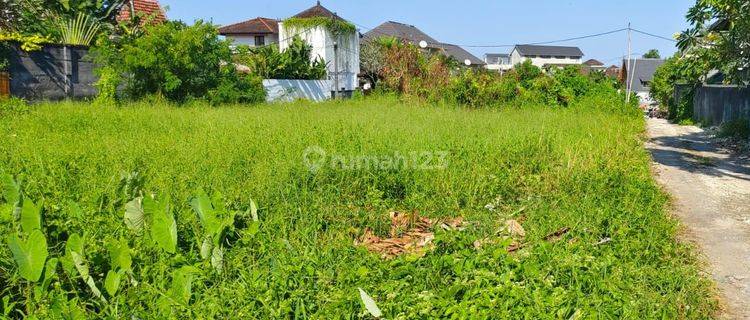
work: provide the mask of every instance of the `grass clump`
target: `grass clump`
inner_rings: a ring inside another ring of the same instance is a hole
[[[722,124],[719,129],[717,136],[721,138],[725,138],[746,139],[750,138],[750,120],[746,119],[737,119],[735,120],[729,121]]]
[[[0,172],[13,176],[5,186],[41,208],[41,225],[51,258],[82,263],[64,264],[35,283],[19,276],[12,252],[5,244],[0,247],[0,295],[9,299],[3,312],[14,319],[28,314],[47,319],[68,311],[94,318],[360,318],[381,311],[384,318],[710,318],[717,307],[708,283],[687,247],[675,241],[676,225],[665,213],[667,198],[650,177],[648,156],[642,145],[643,119],[638,114],[611,112],[616,103],[605,99],[581,99],[567,108],[473,109],[405,103],[393,98],[330,102],[212,108],[133,103],[120,108],[94,108],[82,103],[39,104],[31,112],[0,117]],[[460,231],[435,228],[432,246],[422,254],[384,259],[353,243],[369,228],[378,235],[388,235],[390,211],[415,212],[435,220],[463,217],[467,227]],[[362,156],[381,158],[446,153],[444,166],[428,169],[416,166],[390,167],[341,167],[324,165],[310,171],[303,155],[311,146],[344,160]],[[0,233],[18,235],[25,244],[26,230],[12,215],[20,197],[10,195],[3,200]],[[524,228],[524,238],[510,238],[503,230],[511,218]],[[134,219],[124,222],[127,217],[144,217],[145,228]]]

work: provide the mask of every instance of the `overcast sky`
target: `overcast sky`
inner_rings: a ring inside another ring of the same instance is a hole
[[[611,0],[464,0],[458,1],[408,0],[323,0],[321,4],[355,24],[363,33],[388,20],[412,24],[439,41],[461,45],[479,57],[488,52],[508,53],[509,47],[487,48],[477,48],[465,47],[471,45],[495,45],[542,42],[601,33],[626,27],[629,21],[635,29],[669,38],[688,26],[683,17],[695,0],[633,0],[629,1]],[[221,25],[234,23],[260,16],[279,19],[286,18],[314,5],[316,1],[248,0],[160,0],[162,5],[168,7],[168,18],[191,22],[197,19],[209,20]],[[566,42],[558,45],[579,46],[585,54],[585,59],[595,58],[607,64],[617,63],[626,52],[627,33],[620,32],[600,37]],[[674,43],[638,34],[633,34],[633,53],[641,53],[656,47],[664,56],[674,54]]]

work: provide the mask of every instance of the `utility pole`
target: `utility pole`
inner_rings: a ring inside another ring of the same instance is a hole
[[[335,39],[333,49],[334,47],[334,81],[335,89],[334,93],[335,95],[334,99],[338,99],[339,95],[339,82],[338,61],[338,39]]]
[[[627,33],[628,37],[627,48],[627,59],[626,78],[624,79],[626,82],[626,102],[629,103],[631,94],[631,87],[630,74],[632,73],[631,66],[632,45],[631,36],[631,23],[628,23]]]

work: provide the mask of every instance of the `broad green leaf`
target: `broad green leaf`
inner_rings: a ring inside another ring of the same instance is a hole
[[[169,197],[160,201],[147,197],[145,197],[143,203],[144,211],[151,221],[150,228],[151,236],[159,247],[170,253],[175,253],[177,241],[177,233],[176,222],[170,208]]]
[[[76,276],[77,272],[73,258],[70,252],[75,252],[80,255],[84,255],[84,250],[83,241],[79,234],[71,234],[66,242],[65,251],[65,255],[61,259],[63,270],[71,276]]]
[[[194,275],[197,271],[194,267],[189,266],[185,266],[173,272],[172,277],[172,284],[170,292],[172,298],[179,303],[184,305],[188,305],[190,298],[192,294],[192,282]]]
[[[18,205],[21,198],[21,194],[20,187],[16,180],[10,174],[4,174],[0,176],[0,184],[2,188],[2,195],[7,203],[14,207]]]
[[[8,244],[11,250],[14,259],[19,269],[19,275],[25,279],[32,282],[38,281],[43,271],[48,253],[47,248],[47,243],[45,238],[41,231],[37,229],[31,232],[27,241],[25,242],[19,239],[17,235],[10,235],[8,238]]]
[[[142,197],[139,197],[132,200],[125,205],[124,221],[126,225],[130,230],[134,231],[139,234],[143,231],[144,227],[145,219],[144,210],[142,204]]]
[[[381,310],[379,309],[374,300],[374,299],[369,296],[363,289],[359,288],[358,288],[360,296],[361,299],[367,311],[374,317],[378,318],[382,316]]]
[[[252,219],[256,222],[259,221],[258,215],[257,212],[257,206],[255,202],[251,199],[250,202],[250,211]]]
[[[211,255],[213,247],[213,243],[211,239],[209,238],[205,238],[202,243],[201,246],[200,250],[200,254],[203,259],[208,259]]]
[[[203,232],[207,235],[213,236],[217,233],[221,227],[221,223],[218,214],[218,210],[215,209],[210,199],[203,190],[199,190],[198,195],[191,200],[191,205],[198,216],[201,224],[203,228]]]
[[[30,200],[24,199],[20,217],[22,229],[25,233],[29,234],[33,230],[41,229],[41,208],[35,204]]]
[[[107,301],[103,297],[94,280],[89,273],[89,269],[84,260],[83,256],[76,252],[71,251],[70,253],[76,269],[79,273],[84,281],[90,289],[95,297],[100,298],[104,301]]]
[[[127,241],[123,240],[117,241],[111,241],[107,246],[110,258],[110,265],[112,269],[118,269],[124,271],[131,271],[132,264],[132,260],[130,252],[130,248],[128,246]]]
[[[121,280],[121,274],[112,270],[110,270],[107,274],[105,280],[105,289],[109,295],[110,297],[114,296],[117,292],[119,288]]]
[[[224,252],[222,248],[218,246],[215,246],[212,251],[211,258],[211,265],[216,269],[217,273],[221,274],[222,273],[224,258]]]
[[[47,288],[51,282],[52,280],[56,275],[56,271],[58,262],[58,258],[50,258],[47,262],[45,267],[43,281],[42,280],[43,285],[42,286],[43,288]]]

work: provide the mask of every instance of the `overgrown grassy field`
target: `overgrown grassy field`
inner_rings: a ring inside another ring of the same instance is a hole
[[[700,272],[688,248],[675,240],[676,224],[666,214],[667,197],[650,177],[648,156],[642,145],[643,119],[638,114],[596,111],[596,106],[607,101],[587,100],[566,108],[527,107],[523,109],[479,110],[430,106],[384,98],[355,101],[213,108],[135,104],[117,108],[102,108],[80,103],[52,103],[33,106],[28,113],[3,114],[0,123],[0,171],[18,178],[24,198],[42,205],[42,227],[49,246],[49,258],[66,256],[66,241],[73,234],[81,234],[85,248],[83,263],[106,302],[95,296],[80,274],[55,268],[48,284],[31,284],[21,278],[6,241],[0,247],[0,294],[8,299],[3,311],[14,318],[30,312],[40,318],[83,312],[90,318],[141,318],[252,319],[291,318],[346,319],[371,317],[360,299],[359,287],[371,295],[386,319],[564,319],[669,318],[702,319],[712,317],[717,306],[709,282]],[[420,252],[386,259],[356,243],[369,227],[377,236],[388,238],[392,211],[417,214],[434,220],[464,218],[462,228],[431,228],[435,238]],[[176,221],[177,242],[174,254],[156,244],[148,233],[138,235],[124,223],[125,205],[139,195],[169,201]],[[191,203],[201,189],[213,195],[213,205],[238,214],[222,239],[223,265],[219,270],[201,256],[201,235],[206,229]],[[304,150],[324,150],[329,157],[409,158],[415,153],[437,166],[327,166],[309,170]],[[106,274],[113,268],[107,245],[119,238],[131,247],[132,266],[114,295],[104,290]],[[5,235],[20,232],[9,205],[5,204],[1,231]],[[507,228],[509,219],[522,225],[524,235]],[[257,222],[251,217],[251,199],[258,205]],[[192,265],[187,274],[174,271]]]

